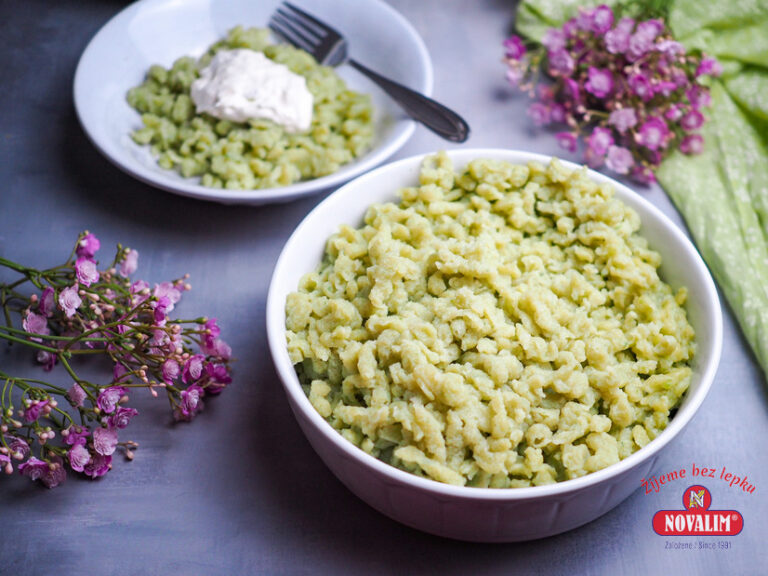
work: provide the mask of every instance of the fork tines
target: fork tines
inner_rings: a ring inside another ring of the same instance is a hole
[[[322,44],[333,44],[342,37],[336,30],[289,2],[284,2],[272,16],[269,25],[271,29],[282,36],[292,44],[317,56],[316,52],[323,48]]]

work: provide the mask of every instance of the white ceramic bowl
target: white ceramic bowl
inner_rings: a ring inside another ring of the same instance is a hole
[[[365,77],[348,66],[340,66],[336,70],[351,88],[371,95],[374,111],[375,135],[370,151],[330,175],[280,188],[253,190],[219,190],[200,186],[198,178],[184,178],[174,172],[160,168],[148,149],[133,142],[129,133],[142,126],[140,115],[126,103],[126,91],[142,82],[150,65],[159,64],[168,67],[179,57],[189,55],[197,57],[235,25],[265,27],[271,15],[280,4],[280,0],[141,0],[127,7],[108,22],[90,42],[80,59],[74,79],[74,100],[78,118],[91,141],[115,165],[143,182],[177,194],[228,204],[263,204],[286,201],[334,187],[378,165],[404,145],[414,130],[416,124],[405,115],[396,103]],[[425,46],[419,35],[403,16],[381,0],[300,0],[299,4],[343,33],[350,41],[350,52],[357,60],[418,91],[430,96],[433,84],[432,64]]]
[[[296,418],[313,447],[338,478],[355,494],[384,514],[407,525],[442,536],[471,541],[504,542],[528,540],[549,536],[581,526],[609,511],[641,486],[641,480],[653,472],[661,451],[681,432],[697,411],[709,389],[718,366],[722,342],[722,316],[715,285],[697,251],[681,230],[654,206],[623,185],[593,171],[589,175],[598,182],[612,182],[618,197],[638,212],[642,221],[642,233],[663,257],[662,278],[674,287],[684,285],[689,289],[688,315],[697,335],[698,346],[691,385],[677,413],[663,433],[645,447],[619,463],[584,477],[552,485],[513,489],[493,489],[450,486],[410,474],[383,463],[349,443],[318,414],[306,398],[287,353],[284,309],[287,294],[296,290],[301,276],[317,267],[327,239],[341,224],[360,225],[366,208],[373,203],[394,200],[396,188],[416,184],[422,157],[413,157],[381,167],[345,185],[322,202],[301,223],[283,249],[272,278],[267,305],[267,329],[271,354]],[[457,169],[473,159],[483,157],[522,163],[534,160],[547,163],[550,157],[517,151],[484,149],[448,151]]]

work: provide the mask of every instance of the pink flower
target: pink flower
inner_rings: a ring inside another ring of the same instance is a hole
[[[181,371],[178,362],[172,359],[167,359],[162,366],[162,375],[163,379],[166,384],[172,385],[175,380],[179,377]]]
[[[667,125],[662,119],[655,117],[649,117],[642,125],[637,136],[637,142],[643,146],[651,150],[657,150],[666,146],[667,140],[670,134]]]
[[[683,110],[681,106],[677,104],[672,104],[664,114],[664,116],[666,119],[674,122],[680,119],[683,115]]]
[[[205,366],[205,370],[209,380],[205,386],[206,392],[213,394],[219,394],[232,380],[226,366],[222,364],[216,364],[210,363]]]
[[[692,131],[697,129],[702,126],[704,120],[704,116],[697,110],[692,110],[682,117],[680,121],[680,126],[686,131]]]
[[[610,7],[606,5],[599,5],[594,11],[592,15],[592,23],[591,30],[596,34],[600,35],[604,34],[610,30],[614,21],[614,14]]]
[[[170,303],[168,310],[169,312],[173,310],[175,304],[179,302],[181,298],[181,292],[172,282],[164,282],[156,286],[153,292],[153,296],[157,298],[167,297]]]
[[[678,88],[676,83],[669,81],[660,81],[652,86],[652,89],[655,94],[661,93],[665,96],[669,96]]]
[[[509,83],[513,86],[518,86],[523,77],[524,73],[523,69],[518,66],[510,66],[506,72],[506,78]]]
[[[47,318],[41,314],[37,314],[29,310],[22,321],[22,327],[26,332],[31,334],[48,335],[50,332],[47,322]],[[43,341],[39,338],[31,338],[29,339],[38,342]]]
[[[62,431],[62,436],[66,444],[71,446],[78,445],[85,445],[87,442],[87,438],[90,434],[89,428],[76,425],[71,425],[70,427]]]
[[[99,274],[95,261],[82,257],[77,259],[75,266],[77,281],[87,287],[99,280]]]
[[[631,151],[623,147],[615,146],[609,146],[606,159],[606,166],[610,169],[619,174],[627,174],[634,163]]]
[[[164,326],[167,318],[167,313],[174,307],[168,296],[161,296],[154,302],[151,305],[154,310],[154,317],[155,323],[159,326]]]
[[[202,375],[205,358],[203,355],[198,354],[189,358],[184,365],[182,373],[182,381],[186,384],[199,380]]]
[[[93,445],[95,452],[104,456],[109,456],[113,454],[117,446],[118,440],[118,435],[116,429],[112,428],[111,429],[99,427],[93,431]]]
[[[81,407],[87,395],[83,388],[78,384],[74,383],[67,392],[67,397],[70,403],[74,407]]]
[[[554,76],[560,75],[563,76],[568,76],[572,74],[575,68],[575,63],[570,53],[563,49],[548,52],[549,72]]]
[[[649,184],[654,183],[656,179],[655,175],[650,167],[640,165],[636,165],[632,170],[632,178],[637,181],[643,184]]]
[[[546,32],[542,40],[542,43],[550,52],[562,50],[566,47],[566,36],[562,29],[550,28]]]
[[[107,422],[109,428],[123,429],[127,427],[133,417],[138,415],[138,411],[133,408],[118,406],[113,414],[108,417]]]
[[[506,53],[506,57],[510,59],[517,60],[521,59],[526,54],[526,48],[523,42],[519,36],[514,35],[504,41],[503,44]]]
[[[553,103],[551,106],[551,118],[552,122],[562,123],[566,121],[566,111],[563,105],[559,103]]]
[[[596,127],[588,138],[587,143],[588,147],[595,156],[604,156],[607,152],[609,147],[614,144],[614,140],[611,131],[608,129],[600,127]]]
[[[672,56],[683,54],[685,51],[684,47],[679,42],[672,40],[665,40],[658,42],[655,46],[655,50],[660,53]]]
[[[126,392],[125,388],[118,386],[113,386],[101,390],[97,398],[97,405],[103,413],[108,414],[114,412],[116,406],[119,401]]]
[[[707,107],[711,104],[711,98],[709,90],[703,86],[695,85],[689,88],[686,92],[686,96],[691,103],[691,106],[696,109]]]
[[[704,140],[702,136],[698,134],[692,134],[684,137],[680,144],[680,151],[689,155],[696,155],[701,153],[704,148]]]
[[[30,453],[30,449],[28,443],[24,439],[8,435],[5,438],[12,457],[18,460],[26,458]]]
[[[631,90],[644,101],[650,100],[653,96],[651,85],[646,76],[641,73],[637,73],[629,77],[628,82]]]
[[[43,291],[39,301],[38,309],[39,313],[49,318],[52,316],[55,309],[55,290],[49,286],[46,286]]]
[[[85,446],[81,444],[77,444],[69,450],[68,455],[70,467],[75,471],[79,472],[83,472],[86,465],[90,463],[91,459],[91,455]]]
[[[631,61],[639,59],[647,53],[653,46],[654,41],[659,34],[663,31],[663,23],[657,19],[653,19],[638,23],[635,33],[630,37],[627,55]]]
[[[708,57],[704,57],[701,61],[695,73],[696,77],[707,75],[716,77],[722,75],[722,65],[715,59]]]
[[[133,274],[137,270],[139,253],[136,249],[126,249],[125,258],[120,262],[119,269],[119,274],[124,277],[127,277]]]
[[[66,480],[66,472],[63,467],[63,463],[60,457],[54,457],[50,463],[40,460],[35,457],[31,457],[28,461],[21,463],[18,467],[20,473],[25,476],[29,477],[32,481],[39,480],[48,488],[54,488]]]
[[[124,375],[128,373],[128,369],[120,362],[116,362],[113,368],[113,381],[118,382],[122,379]]]
[[[590,66],[588,70],[588,79],[585,85],[585,90],[589,92],[598,98],[604,98],[610,94],[613,89],[613,77],[611,71],[608,69],[601,69]]]
[[[564,149],[570,152],[575,152],[577,149],[578,140],[577,135],[571,132],[559,132],[554,135],[559,145]]]
[[[25,422],[33,422],[37,420],[42,416],[50,412],[50,408],[48,408],[50,400],[35,400],[31,401],[30,405],[25,408],[23,412],[23,418]]]
[[[528,114],[536,125],[541,126],[547,124],[550,120],[551,111],[548,107],[538,102],[535,102],[528,107]]]
[[[582,102],[582,92],[578,83],[574,80],[570,78],[563,78],[563,92],[567,98],[571,101],[571,103],[577,106]]]
[[[635,26],[635,21],[631,18],[622,18],[614,29],[609,31],[605,35],[605,42],[607,51],[613,54],[623,54],[629,47],[630,36]]]
[[[203,389],[197,385],[193,385],[188,388],[181,391],[179,404],[174,413],[176,420],[191,421],[197,413],[203,409],[204,405],[202,398],[205,395]]]
[[[621,108],[611,112],[608,119],[608,123],[616,128],[618,132],[622,134],[637,124],[637,119],[635,111],[633,108]]]
[[[59,305],[69,319],[70,318],[75,315],[77,309],[82,305],[82,301],[79,295],[76,286],[71,286],[62,290],[58,299]]]
[[[23,475],[28,477],[33,481],[41,479],[43,475],[48,472],[48,464],[45,462],[33,456],[18,466],[19,472]]]
[[[112,460],[112,456],[104,456],[97,453],[92,455],[90,462],[84,467],[83,473],[92,478],[93,479],[103,476],[109,471]]]
[[[80,240],[77,246],[76,251],[77,256],[82,258],[91,259],[100,248],[100,242],[97,237],[90,233],[88,233]]]

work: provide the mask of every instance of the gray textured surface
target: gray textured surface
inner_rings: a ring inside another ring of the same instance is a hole
[[[190,272],[194,290],[186,295],[180,310],[217,316],[238,358],[234,383],[193,425],[170,426],[164,407],[147,396],[138,402],[143,415],[131,425],[133,438],[142,444],[133,463],[122,462],[101,482],[73,479],[51,492],[18,477],[0,478],[0,574],[276,574],[371,573],[509,574],[537,572],[551,574],[764,574],[768,563],[764,537],[768,527],[766,443],[768,436],[768,398],[763,378],[727,310],[724,355],[714,387],[696,419],[666,455],[664,469],[707,465],[747,475],[758,491],[744,495],[716,480],[708,480],[715,507],[739,509],[745,517],[745,528],[727,550],[665,550],[665,539],[651,532],[651,519],[656,509],[678,509],[685,484],[674,484],[651,496],[639,490],[614,511],[583,528],[546,540],[515,545],[476,545],[444,540],[403,527],[375,512],[347,491],[326,469],[307,443],[291,415],[265,346],[264,310],[268,281],[282,245],[298,222],[323,197],[267,208],[229,208],[180,198],[140,184],[112,167],[88,142],[76,121],[70,95],[75,63],[89,39],[124,3],[109,0],[69,2],[0,0],[0,255],[43,266],[58,262],[78,232],[86,227],[99,235],[105,248],[120,241],[141,251],[139,276],[156,282]],[[512,24],[512,1],[392,0],[424,37],[436,67],[435,96],[464,114],[474,130],[468,146],[506,147],[558,153],[551,135],[533,133],[524,113],[525,101],[505,87],[499,44]],[[397,157],[403,157],[447,147],[421,128]],[[29,356],[0,347],[0,365],[7,370],[34,371]],[[641,192],[680,222],[660,189]]]

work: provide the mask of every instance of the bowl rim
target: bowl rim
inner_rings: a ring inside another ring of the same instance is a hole
[[[619,462],[581,477],[541,486],[501,489],[450,485],[412,474],[379,460],[348,441],[315,410],[304,393],[287,352],[284,323],[285,301],[277,295],[281,274],[291,265],[287,260],[289,249],[303,238],[307,228],[321,215],[333,212],[333,207],[343,202],[346,196],[364,188],[367,183],[381,178],[389,171],[418,164],[431,153],[424,153],[386,164],[353,180],[330,195],[314,208],[296,228],[286,243],[276,263],[267,298],[266,317],[268,343],[277,373],[293,407],[301,411],[317,431],[349,457],[395,482],[440,496],[480,501],[509,501],[535,499],[553,496],[565,496],[626,473],[661,450],[682,431],[698,411],[712,384],[720,361],[723,335],[722,310],[714,281],[695,247],[682,230],[657,207],[625,185],[601,173],[588,169],[588,174],[595,182],[612,184],[619,196],[627,196],[642,207],[646,214],[640,214],[642,222],[649,216],[667,229],[683,248],[687,258],[696,270],[696,275],[705,279],[703,312],[704,324],[712,336],[710,350],[698,352],[707,355],[702,362],[699,386],[660,435],[644,447]],[[547,164],[554,156],[516,150],[495,148],[449,149],[447,155],[460,165],[473,159],[488,157],[520,163],[537,162]],[[580,164],[559,160],[567,168],[581,168]]]
[[[390,142],[370,148],[366,153],[341,167],[334,173],[282,187],[242,190],[221,189],[206,187],[192,179],[172,179],[176,171],[169,170],[173,175],[159,174],[142,164],[131,162],[128,152],[120,152],[113,141],[92,125],[84,96],[86,78],[93,61],[99,58],[99,44],[109,37],[139,12],[174,0],[139,0],[122,9],[108,20],[89,41],[78,60],[72,86],[73,101],[77,118],[88,139],[109,162],[127,174],[148,185],[176,194],[203,200],[226,203],[253,204],[277,203],[315,194],[347,182],[379,165],[405,145],[415,131],[416,121],[406,117],[396,119],[401,125],[395,128],[395,136]],[[415,45],[414,59],[421,64],[421,84],[412,88],[430,97],[434,88],[434,71],[432,61],[423,39],[410,22],[397,10],[382,0],[366,0],[389,14],[400,26],[404,36],[409,38]],[[206,0],[211,3],[227,0]]]

